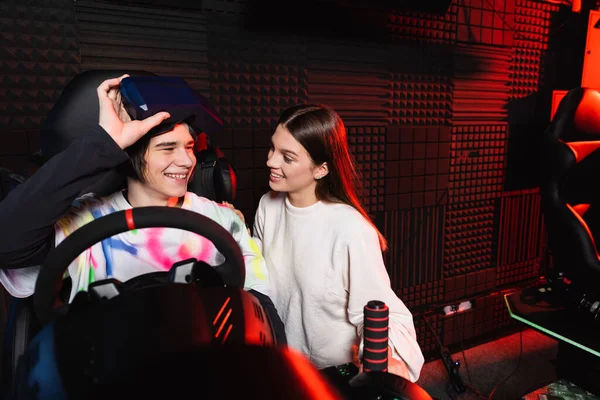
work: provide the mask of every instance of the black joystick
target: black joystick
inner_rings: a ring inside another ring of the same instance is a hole
[[[363,372],[372,372],[376,371],[387,372],[388,362],[388,342],[389,320],[389,310],[386,304],[380,301],[375,300],[369,302],[364,308],[364,316],[363,365]]]
[[[432,400],[431,396],[423,389],[415,383],[396,375],[388,373],[388,342],[389,320],[389,309],[384,302],[374,300],[368,302],[364,309],[363,362],[363,372],[357,375],[349,381],[353,400],[390,400],[394,399],[401,400]]]

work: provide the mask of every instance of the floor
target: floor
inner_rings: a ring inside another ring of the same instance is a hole
[[[554,365],[558,345],[555,340],[530,329],[526,329],[519,333],[514,334],[465,350],[464,355],[460,351],[452,354],[452,358],[460,362],[460,374],[464,383],[474,388],[454,398],[461,400],[482,399],[489,399],[493,390],[493,399],[512,400],[519,400],[524,395],[557,380]],[[431,396],[440,400],[453,399],[448,393],[447,389],[449,378],[441,360],[435,360],[424,365],[419,379],[417,383],[427,391]]]

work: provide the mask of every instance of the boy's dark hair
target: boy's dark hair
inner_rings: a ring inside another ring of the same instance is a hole
[[[131,146],[125,149],[131,159],[120,167],[120,171],[126,176],[137,180],[141,182],[146,182],[145,178],[146,164],[145,156],[148,149],[149,143],[152,137],[146,135],[141,138]],[[185,122],[181,122],[181,124],[185,124],[188,128],[191,135],[194,140],[197,140],[197,134],[189,124]]]

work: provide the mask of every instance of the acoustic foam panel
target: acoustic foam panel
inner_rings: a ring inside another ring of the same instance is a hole
[[[426,314],[418,315],[414,317],[414,323],[416,332],[417,340],[427,362],[428,361],[439,358],[440,344],[442,336],[443,320],[443,316],[436,313]]]
[[[378,213],[376,222],[388,242],[388,249],[384,254],[384,260],[390,277],[391,285],[401,299],[412,309],[420,308],[443,301],[442,267],[443,257],[444,223],[444,205],[433,207],[416,208],[405,210]]]
[[[389,123],[399,125],[450,125],[452,116],[452,90],[453,62],[452,45],[415,45],[403,44],[396,47],[390,52],[388,86],[388,97],[386,103]]]
[[[94,1],[85,0],[75,2],[75,6],[80,34],[80,47],[83,69],[132,69],[145,70],[159,75],[176,76],[183,78],[195,89],[203,95],[208,95],[209,77],[207,55],[208,51],[206,17],[198,11],[183,11],[137,6],[116,5]]]
[[[516,321],[510,319],[506,306],[504,302],[503,294],[499,293],[494,293],[487,296],[476,299],[472,309],[454,314],[447,315],[442,318],[442,343],[446,346],[456,344],[461,346],[468,340],[482,335],[487,334],[510,325],[515,325]]]
[[[512,46],[514,41],[514,20],[515,0],[465,0],[460,2],[457,13],[457,40],[461,42],[466,42],[492,45],[503,46]]]
[[[444,287],[444,301],[448,304],[456,304],[458,300],[471,298],[477,294],[480,294],[494,290],[496,279],[496,272],[495,268],[488,268],[478,271],[464,274],[444,279],[443,285]]]
[[[58,1],[21,2],[12,0],[0,2],[0,20],[3,28],[0,34],[3,44],[0,50],[0,72],[2,76],[0,112],[0,124],[4,130],[10,130],[14,133],[4,135],[8,138],[18,135],[20,139],[8,144],[3,137],[3,149],[9,149],[11,154],[24,153],[30,150],[37,150],[37,146],[27,146],[26,133],[38,129],[68,81],[80,71],[77,30],[73,8],[73,2],[65,0]]]
[[[0,74],[2,78],[0,88],[0,139],[3,143],[0,147],[0,166],[28,176],[35,167],[28,157],[39,150],[39,129],[64,87],[80,70],[77,29],[73,7],[73,2],[64,0],[50,1],[19,1],[10,0],[0,2],[0,40],[2,44],[0,51]]]
[[[389,125],[385,149],[385,166],[386,170],[385,179],[385,210],[392,210],[425,207],[445,204],[447,199],[449,168],[450,139],[451,127],[443,126],[418,127]]]
[[[268,38],[248,32],[241,33],[239,22],[228,16],[219,16],[214,12],[210,12],[208,17],[211,22],[209,30],[209,63],[211,100],[228,128],[227,133],[216,138],[215,144],[221,147],[238,172],[241,171],[238,177],[238,191],[235,204],[244,214],[249,224],[253,222],[255,211],[261,196],[269,189],[266,163],[271,136],[275,130],[277,122],[283,110],[294,105],[307,102],[306,44],[302,39],[272,37]]]
[[[385,106],[388,95],[388,82],[389,78],[387,68],[389,53],[392,49],[384,45],[365,44],[357,43],[352,44],[342,42],[332,43],[310,40],[307,50],[308,101],[312,103],[324,103],[334,108],[340,115],[347,125],[385,125],[387,111]]]
[[[497,227],[493,230],[497,233],[497,264],[496,283],[499,287],[534,278],[538,275],[543,242],[542,231],[542,217],[539,189],[525,190],[505,193],[498,201]]]
[[[476,125],[487,124],[506,120],[508,115],[506,107],[509,94],[509,72],[511,49],[509,48],[486,45],[466,44],[459,44],[456,49],[455,56],[455,67],[453,102],[453,123],[457,125]]]
[[[450,156],[449,188],[448,201],[452,203],[460,203],[497,198],[503,190],[505,156],[506,148],[507,128],[505,124],[453,126],[452,131],[452,138]]]
[[[538,90],[541,80],[541,69],[542,57],[545,52],[541,50],[515,47],[512,51],[510,70],[509,76],[510,92],[509,99],[516,99],[535,94]]]
[[[446,209],[445,221],[444,270],[444,277],[449,278],[489,268],[495,265],[492,259],[493,251],[492,241],[493,237],[494,209],[494,200],[484,200],[476,202],[465,202],[449,204]]]
[[[270,146],[270,140],[275,128],[225,128],[219,135],[215,136],[213,143],[224,153],[225,158],[231,162],[236,172],[237,184],[237,194],[234,204],[244,214],[247,224],[252,227],[254,215],[260,199],[263,194],[270,190],[269,183],[269,171],[266,165],[267,157]]]
[[[361,176],[362,190],[361,200],[363,205],[370,215],[374,216],[376,212],[380,212],[384,210],[385,160],[385,143],[386,131],[384,127],[379,126],[347,126],[347,134],[350,151],[356,162],[357,169]]]
[[[389,12],[387,18],[387,31],[389,36],[395,41],[417,41],[430,44],[435,43],[451,44],[456,42],[456,31],[457,11],[459,7],[452,3],[444,14],[436,14],[421,12]]]
[[[306,46],[302,40],[297,41],[278,38],[267,38],[247,33],[243,34],[225,26],[211,26],[209,40],[209,62],[211,99],[227,125],[233,128],[275,128],[277,120],[284,109],[299,103],[307,103],[307,89]]]
[[[520,48],[543,50],[547,49],[548,45],[548,36],[552,14],[559,10],[559,6],[548,2],[533,0],[516,0],[514,23],[515,35],[514,34],[515,41],[514,46]]]
[[[379,215],[379,223],[382,227],[382,232],[388,241],[389,249],[384,255],[386,263],[388,267],[393,288],[399,289],[441,280],[442,276],[443,246],[444,240],[444,214],[445,207],[442,205],[433,207],[416,208],[398,211],[390,211]]]

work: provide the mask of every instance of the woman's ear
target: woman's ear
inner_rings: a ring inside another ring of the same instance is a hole
[[[314,179],[319,180],[326,176],[328,173],[329,172],[327,163],[325,162],[315,169],[314,175]]]

